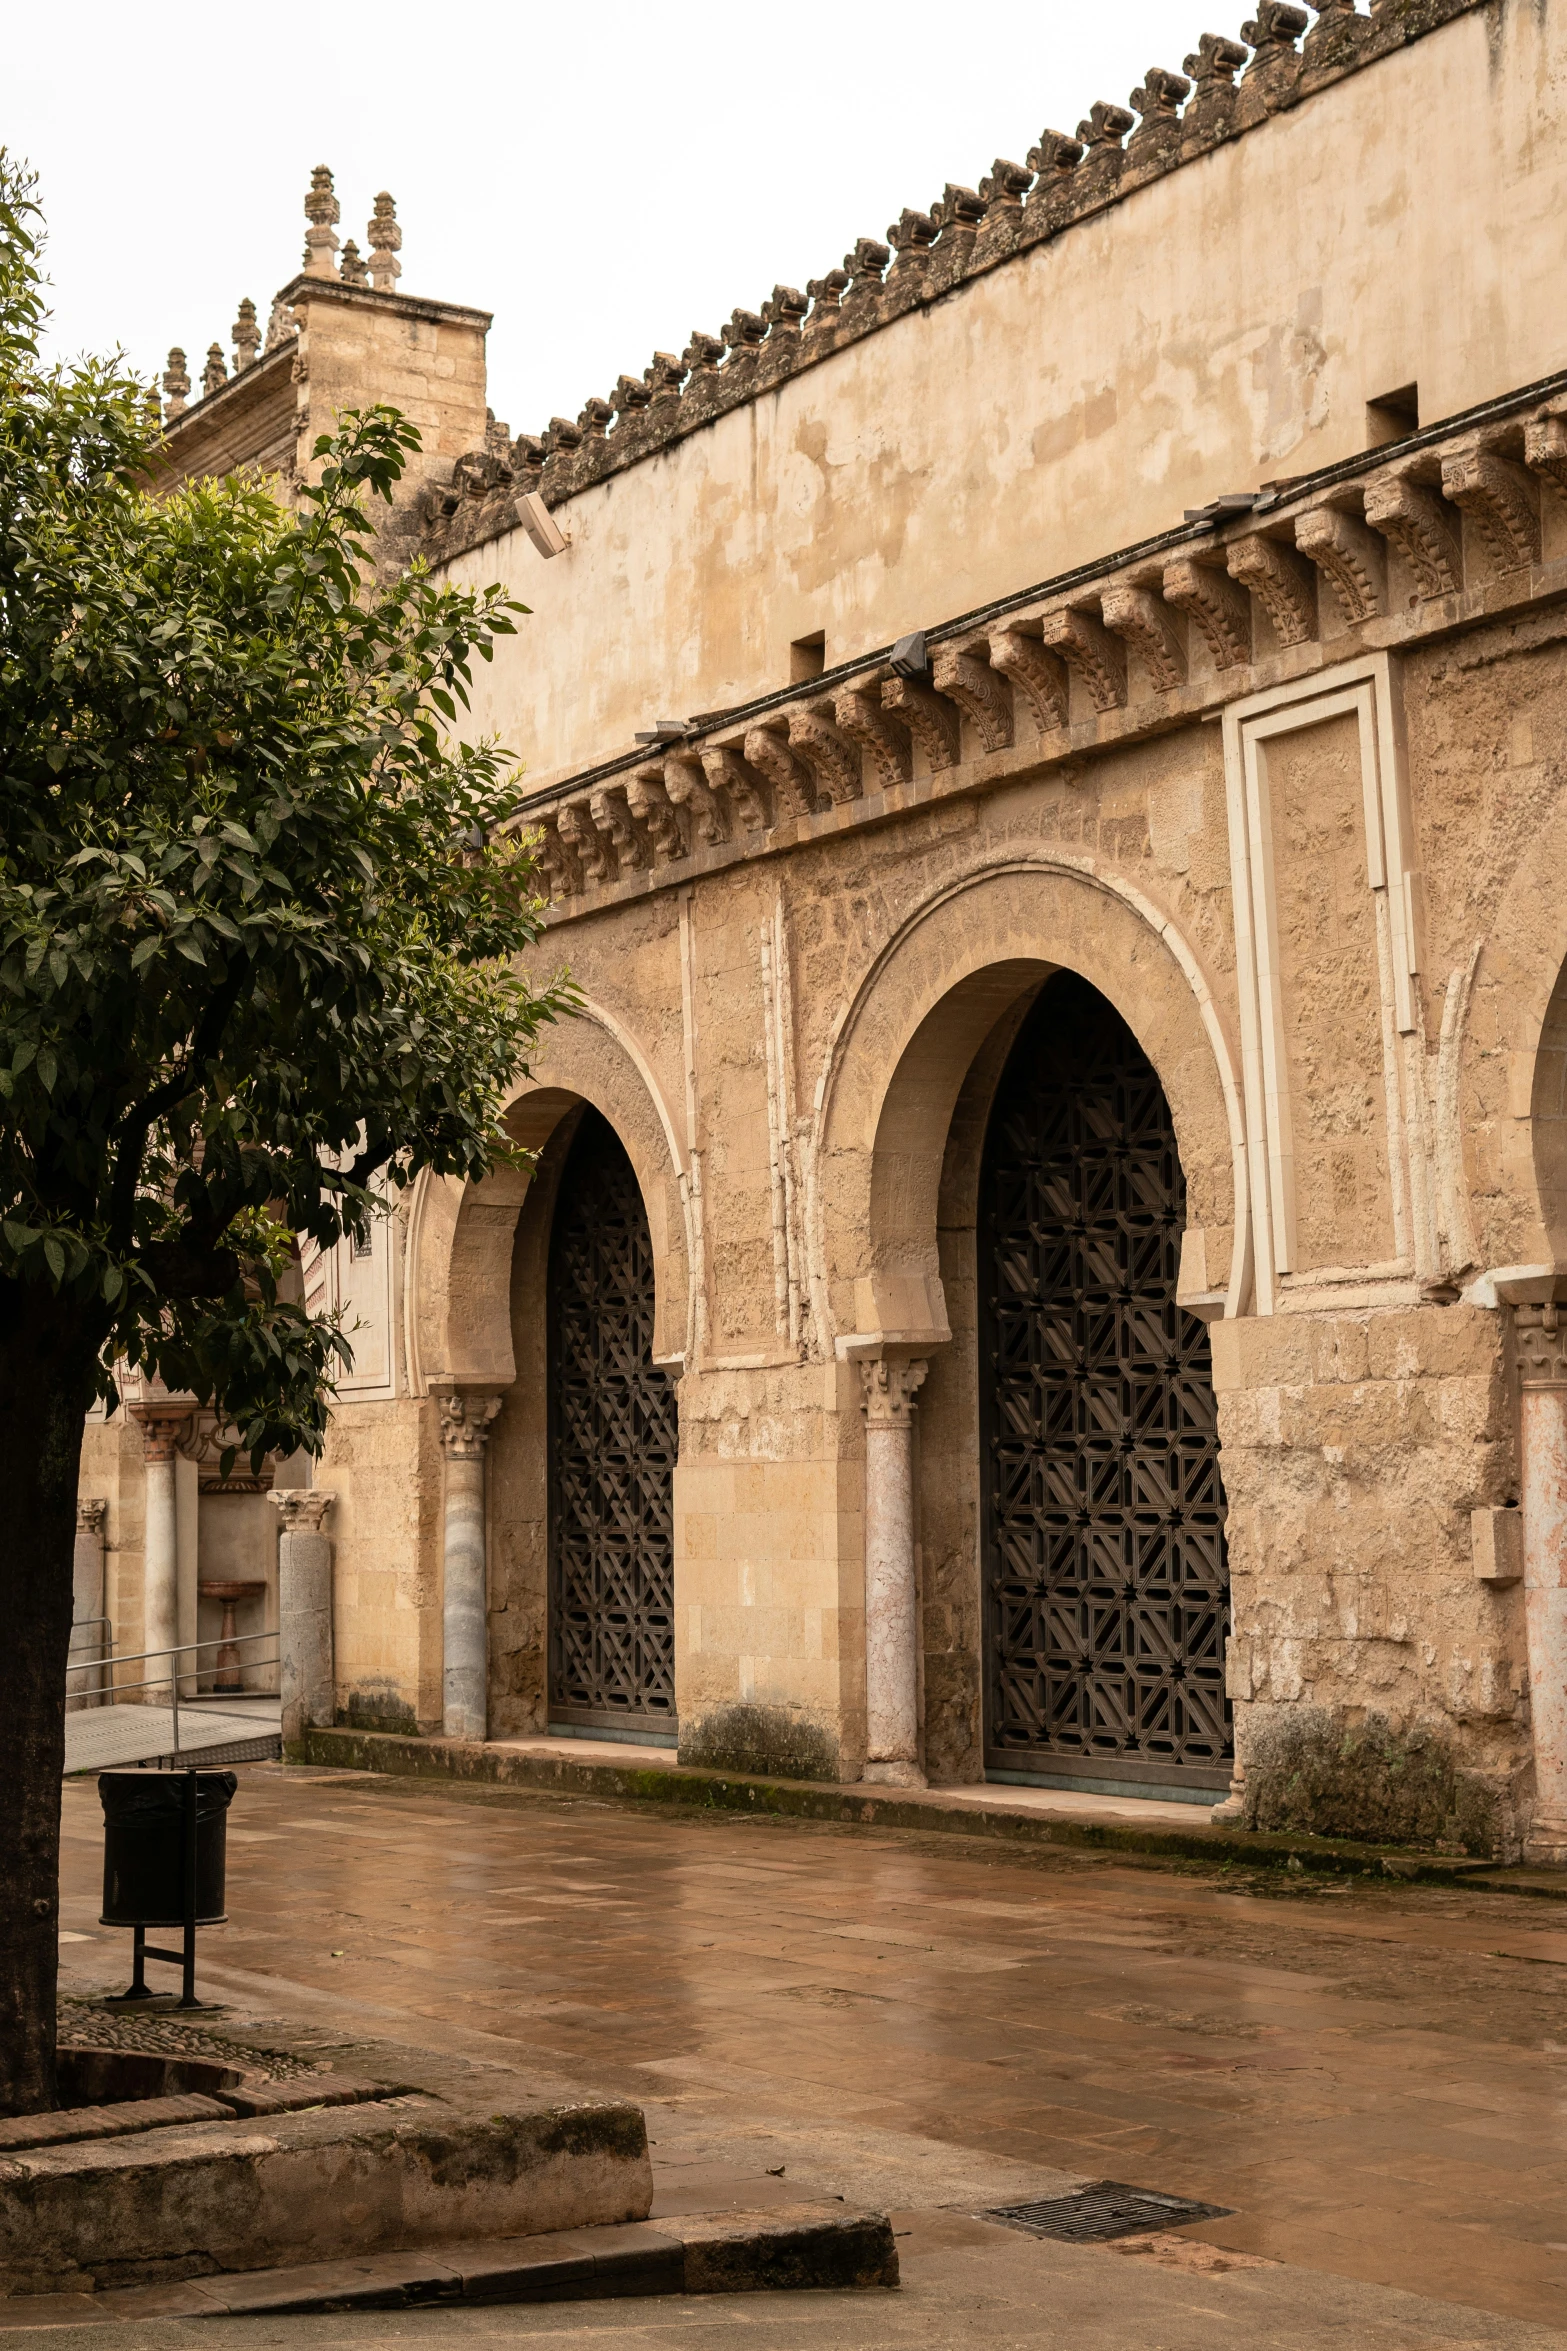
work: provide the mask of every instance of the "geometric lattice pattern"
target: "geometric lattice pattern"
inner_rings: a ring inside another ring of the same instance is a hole
[[[553,1719],[602,1726],[624,1723],[666,1728],[675,1722],[672,1486],[677,1447],[676,1391],[669,1375],[651,1364],[655,1281],[649,1231],[639,1186],[626,1153],[606,1120],[590,1109],[584,1114],[564,1170],[553,1221],[548,1272],[550,1420],[550,1712]]]
[[[1014,1044],[991,1114],[982,1182],[979,1246],[984,1320],[981,1349],[984,1473],[987,1758],[991,1767],[1224,1786],[1233,1740],[1222,1675],[1229,1593],[1208,1330],[1175,1304],[1185,1191],[1167,1102],[1152,1067],[1112,1005],[1074,974],[1047,982]]]

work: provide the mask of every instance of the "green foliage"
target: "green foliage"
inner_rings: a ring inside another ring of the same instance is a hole
[[[113,362],[46,369],[36,347],[42,312],[32,185],[0,151],[0,1288],[47,1284],[64,1323],[88,1334],[107,1398],[117,1357],[218,1404],[251,1452],[321,1444],[334,1366],[348,1361],[348,1338],[289,1298],[293,1234],[326,1246],[365,1229],[383,1192],[425,1169],[472,1178],[510,1155],[499,1112],[541,1024],[572,1006],[568,983],[533,989],[515,963],[538,936],[541,909],[528,856],[501,827],[516,797],[508,754],[455,739],[472,669],[524,609],[501,594],[438,588],[419,568],[376,590],[368,510],[390,496],[419,435],[394,409],[349,413],[315,449],[318,477],[291,515],[251,478],[156,490],[160,458],[144,391]]]

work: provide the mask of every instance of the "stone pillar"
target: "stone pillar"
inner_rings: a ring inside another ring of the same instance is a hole
[[[102,1621],[106,1613],[105,1546],[106,1499],[77,1499],[73,1570],[73,1623],[91,1628],[74,1646],[75,1654],[94,1660],[90,1664],[73,1669],[67,1677],[68,1694],[96,1699],[102,1692],[105,1675],[97,1661],[107,1645],[108,1629]]]
[[[143,1652],[172,1650],[178,1641],[176,1452],[188,1416],[185,1410],[167,1411],[146,1403],[135,1410],[143,1428],[145,1471],[143,1615]],[[144,1703],[170,1703],[171,1689],[162,1683],[163,1660],[151,1655],[129,1678],[149,1685],[128,1694]]]
[[[285,1754],[300,1752],[309,1727],[331,1727],[335,1714],[335,1675],[331,1541],[323,1531],[325,1517],[336,1496],[328,1489],[273,1487],[267,1496],[280,1515],[278,1595],[282,1736]]]
[[[1520,1437],[1525,1611],[1536,1789],[1534,1820],[1524,1853],[1536,1865],[1567,1867],[1567,1324],[1562,1307],[1549,1303],[1513,1307],[1520,1384]]]
[[[864,1542],[867,1711],[866,1782],[915,1788],[926,1783],[919,1761],[918,1661],[919,1643],[912,1438],[915,1394],[927,1375],[926,1361],[882,1356],[860,1362],[866,1429]]]
[[[485,1454],[491,1425],[501,1409],[502,1398],[491,1391],[456,1388],[440,1395],[442,1449],[445,1459],[443,1590],[443,1732],[449,1738],[481,1742],[487,1737],[487,1575]]]

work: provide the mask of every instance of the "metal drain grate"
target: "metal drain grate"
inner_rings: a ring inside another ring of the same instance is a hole
[[[1118,2182],[1100,2181],[1070,2195],[989,2210],[980,2217],[1041,2237],[1074,2242],[1099,2242],[1228,2215],[1234,2209],[1139,2189]]]

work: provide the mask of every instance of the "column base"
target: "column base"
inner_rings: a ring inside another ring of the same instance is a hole
[[[915,1762],[903,1760],[868,1761],[861,1776],[864,1783],[894,1787],[923,1788],[928,1785],[925,1773]]]
[[[1537,1820],[1524,1845],[1525,1863],[1535,1867],[1567,1870],[1567,1823],[1560,1820]]]

